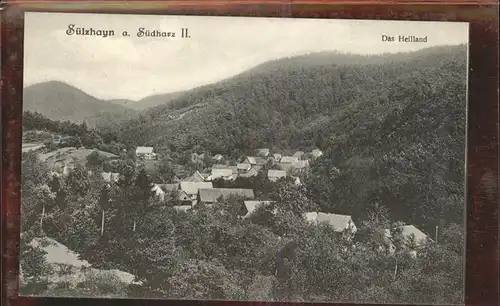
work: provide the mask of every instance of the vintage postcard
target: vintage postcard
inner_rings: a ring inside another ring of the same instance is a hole
[[[468,23],[399,21],[51,13],[30,12],[25,14],[22,167],[20,287],[21,295],[80,297],[101,297],[257,301],[461,304],[464,298],[464,276],[468,34]]]

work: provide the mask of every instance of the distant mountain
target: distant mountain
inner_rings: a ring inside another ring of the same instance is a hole
[[[129,119],[137,114],[135,111],[120,105],[106,101],[98,99],[74,87],[59,81],[51,81],[40,83],[29,86],[24,89],[23,108],[30,111],[36,111],[53,120],[66,120],[79,123],[85,121],[90,126],[95,126],[99,121],[106,120],[112,120],[119,121],[125,119]]]
[[[140,111],[160,105],[166,105],[171,101],[181,96],[185,92],[175,92],[171,93],[159,94],[148,96],[137,101],[125,99],[116,99],[106,100],[109,102],[129,108],[135,110]]]

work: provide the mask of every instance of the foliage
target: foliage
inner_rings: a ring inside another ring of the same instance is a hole
[[[70,288],[62,284],[37,291],[56,294],[121,295],[191,299],[217,299],[293,301],[346,301],[372,303],[460,303],[463,299],[464,244],[463,223],[463,163],[465,91],[465,54],[462,47],[446,48],[410,55],[379,65],[344,65],[324,64],[329,55],[291,59],[261,67],[233,79],[178,96],[167,106],[161,106],[124,126],[110,127],[105,131],[90,130],[84,125],[74,125],[45,120],[35,115],[24,124],[31,128],[78,136],[83,141],[102,146],[113,142],[137,145],[137,140],[162,149],[157,173],[150,174],[134,157],[130,150],[115,162],[102,164],[97,154],[89,156],[87,163],[72,170],[67,177],[52,177],[47,167],[32,153],[23,154],[22,175],[23,230],[38,234],[41,211],[46,211],[42,232],[71,248],[97,268],[118,269],[134,274],[138,284],[125,288],[111,280],[83,279],[80,287]],[[272,200],[272,204],[260,206],[247,219],[242,197],[219,198],[213,206],[198,204],[186,213],[172,208],[174,193],[166,195],[167,202],[160,202],[151,192],[152,182],[173,182],[178,162],[187,170],[202,169],[212,164],[210,156],[219,152],[232,162],[256,148],[272,144],[281,151],[306,150],[318,146],[326,153],[311,164],[310,171],[303,173],[303,186],[297,186],[292,178],[271,182],[267,178],[268,164],[254,177],[213,181],[216,187],[253,189],[258,199]],[[302,215],[312,210],[352,215],[358,230],[353,239],[339,233],[327,224],[310,224]],[[428,234],[439,224],[438,239],[419,246],[403,239],[399,220],[414,224]],[[21,263],[28,279],[45,275],[43,256],[39,251],[23,247],[25,257],[33,261]],[[118,184],[105,184],[99,172],[101,168],[121,174]],[[204,157],[194,159],[192,153],[205,153]]]

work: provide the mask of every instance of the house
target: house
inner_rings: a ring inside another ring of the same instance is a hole
[[[294,165],[294,168],[297,170],[302,171],[300,170],[305,170],[309,165],[309,161],[307,160],[301,160],[297,161]]]
[[[274,154],[273,155],[274,161],[276,162],[280,162],[280,161],[282,157],[282,155],[277,153],[276,153]]]
[[[298,151],[296,152],[291,156],[296,157],[299,159],[301,159],[303,157],[305,153],[302,151]]]
[[[230,166],[230,167],[232,170],[233,176],[236,177],[237,177],[238,173],[238,169],[237,166]]]
[[[145,147],[139,146],[138,148],[137,146],[135,153],[137,158],[147,160],[151,160],[156,159],[156,155],[153,151],[153,147]]]
[[[221,154],[216,154],[216,155],[212,157],[212,158],[214,161],[219,162],[223,161],[224,158],[223,157]]]
[[[118,173],[106,172],[102,172],[101,174],[105,182],[110,183],[115,183],[119,181],[119,178],[120,174]]]
[[[322,151],[318,149],[315,149],[311,151],[310,156],[314,159],[321,157],[323,154],[323,152]]]
[[[191,175],[183,180],[185,182],[203,182],[207,179],[206,178],[203,174],[198,171],[197,171]]]
[[[180,194],[179,196],[182,202],[190,202],[191,205],[195,205],[197,201],[197,196],[200,189],[210,189],[214,188],[212,182],[181,182],[180,185]]]
[[[165,201],[165,194],[169,192],[174,192],[179,190],[179,184],[177,183],[175,184],[153,184],[153,186],[151,190],[161,201]],[[184,198],[180,201],[185,200],[183,201],[187,200]]]
[[[424,246],[428,240],[433,241],[428,236],[413,225],[404,225],[397,229],[400,231],[405,243],[408,247],[409,254],[413,257],[416,257],[418,249]],[[386,228],[385,232],[385,236],[387,240],[388,247],[390,254],[394,253],[396,249],[395,244],[394,246],[392,235],[390,230]]]
[[[286,171],[282,170],[268,170],[268,178],[271,182],[275,182],[281,178],[287,177],[285,176],[287,175]]]
[[[297,160],[291,163],[285,163],[281,162],[277,165],[283,170],[289,172],[293,171],[296,172],[301,172],[305,171],[308,167],[309,165],[309,161],[305,160]],[[282,158],[282,162],[283,160],[285,158]],[[288,158],[287,161],[289,161]]]
[[[332,227],[335,231],[341,233],[347,231],[348,233],[355,234],[357,229],[353,221],[351,216],[346,215],[332,214],[320,212],[308,212],[304,214],[307,221],[319,224],[320,223],[326,223]]]
[[[204,162],[205,155],[204,153],[200,154],[198,154],[194,152],[194,153],[191,154],[191,161],[196,164],[203,164]]]
[[[240,196],[246,199],[254,199],[254,193],[252,189],[244,189],[222,188],[210,188],[206,189],[199,189],[199,201],[206,204],[212,204],[216,202],[219,197],[228,197],[231,195]]]
[[[251,165],[252,166],[259,165],[261,166],[266,164],[267,162],[267,160],[265,158],[261,157],[257,157],[247,156],[243,163],[246,163]]]
[[[229,168],[212,168],[212,171],[209,180],[213,180],[221,178],[225,180],[230,180],[234,179],[233,173],[233,169]]]
[[[267,148],[260,148],[262,149],[258,149],[257,155],[261,156],[262,157],[267,158],[269,156],[270,150]]]
[[[262,201],[248,200],[243,202],[247,211],[246,215],[243,216],[243,218],[248,218],[258,207],[263,206],[269,205],[273,202],[271,201]]]
[[[294,164],[298,162],[299,160],[299,158],[295,156],[283,156],[280,160],[280,164]]]
[[[244,177],[248,178],[249,177],[257,176],[260,169],[260,166],[257,166],[253,167],[249,170],[247,172],[238,174],[238,176]]]
[[[157,198],[158,198],[163,202],[165,198],[165,193],[163,189],[157,184],[153,184],[153,186],[151,190]]]
[[[239,163],[241,164],[237,164],[237,167],[238,173],[245,173],[247,172],[251,169],[251,165],[248,163]]]
[[[230,167],[224,164],[213,164],[211,168],[222,169],[228,169],[226,168]]]

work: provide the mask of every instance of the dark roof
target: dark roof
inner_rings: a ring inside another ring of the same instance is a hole
[[[180,185],[181,190],[185,192],[189,195],[196,195],[198,192],[198,190],[212,188],[213,186],[212,182],[181,182]]]
[[[174,191],[179,189],[179,185],[178,183],[176,184],[158,184],[159,187],[164,191]]]
[[[220,196],[225,197],[232,195],[241,196],[247,199],[254,199],[254,193],[252,189],[244,189],[224,188],[212,188],[208,189],[199,189],[200,201],[207,203],[212,203],[216,201]]]
[[[258,157],[252,156],[247,156],[247,158],[248,162],[252,165],[262,165],[266,164],[267,160],[265,158],[257,156]]]
[[[197,171],[190,176],[184,179],[183,181],[188,182],[203,182],[205,181],[205,177],[198,171]]]

